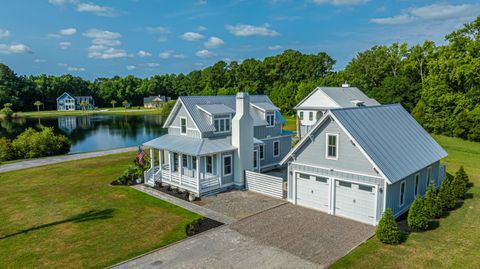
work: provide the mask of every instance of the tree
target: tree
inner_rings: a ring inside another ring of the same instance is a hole
[[[438,194],[439,200],[443,208],[444,207],[450,209],[454,209],[456,205],[456,198],[452,190],[452,180],[453,180],[450,175],[447,175],[447,176],[442,183],[439,190]]]
[[[453,195],[457,198],[463,198],[465,195],[467,191],[467,185],[469,180],[467,175],[463,167],[464,166],[461,166],[458,171],[457,171],[453,180],[451,183],[452,187],[451,186]]]
[[[129,106],[129,102],[126,100],[125,99],[122,103],[123,107],[124,105],[125,111]]]
[[[379,240],[384,243],[389,244],[396,244],[400,243],[401,239],[401,233],[393,214],[392,210],[389,208],[387,208],[384,213],[377,227],[376,231],[376,235]]]
[[[115,107],[115,104],[118,102],[114,100],[110,100],[112,101],[110,102],[114,110]]]
[[[36,102],[35,100],[34,106],[38,107],[37,108],[37,112],[39,112],[40,106],[44,105],[43,104],[42,102],[37,100]]]
[[[426,192],[424,202],[424,208],[426,215],[427,213],[428,218],[436,218],[441,216],[442,212],[442,206],[437,196],[435,188],[435,182],[431,181]]]
[[[13,116],[14,112],[11,108],[12,106],[12,104],[10,103],[5,103],[4,106],[4,108],[0,110],[0,114],[1,113],[5,115],[5,118],[9,119]]]
[[[425,210],[424,203],[424,198],[417,196],[412,203],[408,212],[407,222],[409,227],[414,228],[422,229],[424,230],[428,229],[429,223],[429,219],[428,214]]]
[[[174,106],[176,102],[175,100],[172,100],[167,102],[162,106],[161,110],[160,115],[163,120],[166,120]]]
[[[81,107],[85,114],[86,108],[88,106],[88,102],[84,101],[83,100],[80,104]]]

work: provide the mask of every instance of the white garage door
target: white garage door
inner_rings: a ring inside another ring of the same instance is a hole
[[[306,173],[296,173],[297,191],[297,204],[327,212],[329,211],[329,180],[328,178],[305,174]]]
[[[372,224],[375,222],[375,187],[342,181],[336,180],[335,183],[335,214],[341,216]]]

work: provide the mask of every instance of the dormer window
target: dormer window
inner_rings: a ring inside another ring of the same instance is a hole
[[[230,120],[230,116],[224,116],[222,117],[218,117],[214,118],[214,126],[216,130],[215,133],[220,133],[229,132],[231,128]]]
[[[268,124],[268,126],[274,126],[275,124],[275,117],[273,112],[267,112],[266,115],[266,120]]]

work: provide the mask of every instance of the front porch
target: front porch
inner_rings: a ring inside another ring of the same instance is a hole
[[[151,147],[150,152],[151,166],[145,173],[145,184],[153,186],[157,183],[164,183],[192,192],[197,196],[226,187],[231,186],[234,182],[222,182],[221,169],[221,153],[203,156],[194,156],[177,152],[158,149],[158,160],[155,156],[155,150]]]

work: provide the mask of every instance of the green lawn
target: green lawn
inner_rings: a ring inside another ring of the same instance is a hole
[[[295,133],[296,129],[296,118],[294,117],[289,116],[285,116],[286,122],[283,126],[283,129],[285,130],[294,131]]]
[[[468,191],[472,197],[466,200],[462,206],[453,211],[446,217],[440,220],[438,228],[422,233],[416,233],[410,234],[406,242],[397,246],[384,245],[375,238],[369,240],[335,263],[330,268],[480,268],[480,144],[459,139],[442,136],[435,136],[436,140],[447,150],[449,156],[443,160],[447,165],[447,171],[452,174],[462,165],[470,176],[470,180],[476,185]]]
[[[186,237],[184,225],[200,216],[173,205],[154,198],[128,187],[120,186],[112,187],[108,184],[130,164],[135,153],[125,153],[10,172],[0,174],[0,237],[4,237],[0,242],[0,268],[98,268],[110,265],[182,239]]]

